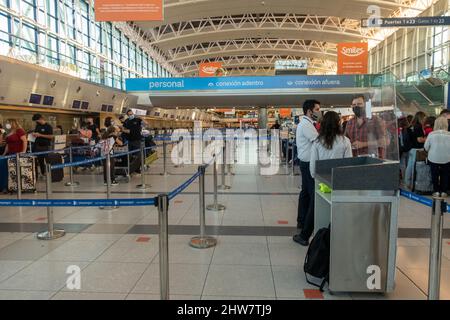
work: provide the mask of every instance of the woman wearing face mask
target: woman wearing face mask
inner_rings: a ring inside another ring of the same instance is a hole
[[[26,133],[20,125],[16,119],[8,119],[5,127],[7,131],[6,138],[5,136],[6,146],[2,156],[20,153],[25,153],[27,149],[27,142]],[[0,162],[0,171],[1,175],[0,182],[0,191],[6,193],[7,191],[8,177],[8,173],[7,160],[3,158]]]

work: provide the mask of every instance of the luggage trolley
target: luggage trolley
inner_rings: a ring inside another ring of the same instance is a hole
[[[128,154],[115,158],[115,174],[118,176],[123,176],[127,182],[131,181],[130,180],[130,154]],[[113,152],[114,154],[123,153],[128,153],[129,149],[127,144],[123,146],[114,146],[113,148]]]

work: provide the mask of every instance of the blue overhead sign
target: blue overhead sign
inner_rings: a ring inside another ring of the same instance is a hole
[[[195,91],[226,90],[246,90],[269,89],[318,89],[345,88],[356,87],[360,76],[350,75],[339,76],[335,75],[325,76],[272,76],[250,77],[213,77],[191,78],[138,78],[126,79],[126,88],[128,92],[137,91],[151,91],[155,92],[172,91]]]
[[[385,18],[365,19],[361,21],[361,26],[364,27],[414,27],[437,26],[441,26],[450,25],[450,16],[440,16],[422,17],[405,17],[389,18]]]

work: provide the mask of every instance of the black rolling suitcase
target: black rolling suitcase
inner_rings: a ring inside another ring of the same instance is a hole
[[[63,157],[61,154],[57,153],[51,153],[46,156],[46,163],[48,163],[52,165],[62,164],[63,162]],[[64,169],[62,168],[60,169],[55,169],[51,171],[52,182],[59,182],[63,180],[64,176]]]
[[[21,184],[21,192],[36,192],[36,174],[34,162],[35,161],[34,157],[27,157],[23,156],[25,157],[20,157]],[[17,192],[17,173],[16,158],[12,158],[7,160],[8,172],[8,190],[11,192]]]

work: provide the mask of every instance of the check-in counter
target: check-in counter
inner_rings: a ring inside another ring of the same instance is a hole
[[[394,290],[396,258],[397,225],[399,194],[399,163],[368,157],[344,158],[316,161],[315,194],[315,232],[321,228],[330,226],[331,230],[330,243],[330,265],[329,288],[331,292],[390,292]],[[324,193],[320,191],[319,183],[324,183],[332,189],[332,193]]]

